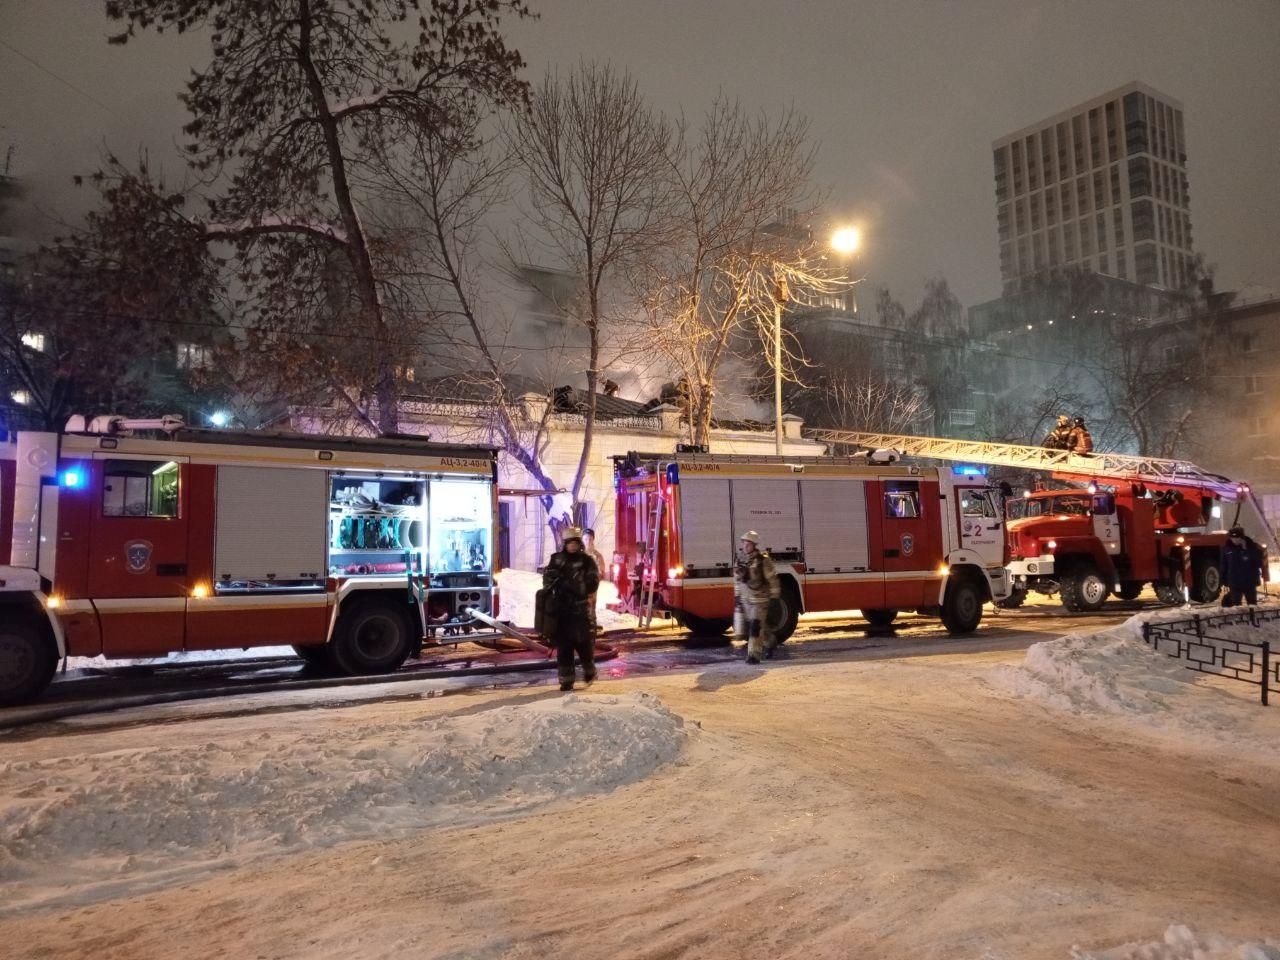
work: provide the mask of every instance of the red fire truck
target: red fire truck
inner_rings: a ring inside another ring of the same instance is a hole
[[[782,603],[776,627],[780,640],[790,636],[802,611],[858,609],[874,625],[887,626],[901,609],[938,614],[953,634],[967,633],[978,627],[984,602],[1008,595],[1004,526],[999,501],[983,480],[944,469],[892,465],[896,455],[881,451],[858,457],[756,457],[686,453],[671,455],[633,453],[615,458],[616,544],[612,573],[624,605],[644,622],[656,611],[669,613],[694,633],[714,635],[728,630],[734,613],[734,565],[738,535],[753,528],[777,564],[782,583]]]
[[[47,686],[59,658],[68,656],[155,657],[178,651],[290,644],[306,661],[344,674],[394,670],[420,643],[428,623],[466,625],[471,611],[495,615],[496,452],[493,448],[435,444],[412,438],[363,439],[191,429],[172,418],[146,422],[107,417],[88,422],[75,417],[65,433],[19,432],[0,459],[0,561],[0,704],[32,698]]]
[[[1014,578],[1014,590],[1007,604],[1018,605],[1029,591],[1059,594],[1063,607],[1072,612],[1098,610],[1111,592],[1123,600],[1135,599],[1149,582],[1162,602],[1176,606],[1190,600],[1207,603],[1218,598],[1222,584],[1220,557],[1227,536],[1220,525],[1213,531],[1215,508],[1220,519],[1222,511],[1215,496],[1199,487],[1162,486],[1154,489],[1141,482],[1112,481],[1102,493],[1097,479],[1088,479],[1075,488],[1039,490],[1009,501],[1010,570]]]
[[[840,447],[891,448],[920,459],[1000,466],[1042,473],[1061,483],[1062,489],[1037,489],[1007,501],[1012,593],[1001,605],[1019,606],[1030,591],[1059,595],[1064,606],[1074,612],[1099,609],[1110,593],[1122,599],[1134,599],[1149,582],[1160,600],[1169,604],[1216,600],[1221,588],[1220,553],[1229,527],[1239,522],[1251,536],[1275,552],[1275,537],[1248,485],[1205,470],[1188,461],[1101,452],[1084,455],[1038,447],[964,440],[821,429],[809,435]]]

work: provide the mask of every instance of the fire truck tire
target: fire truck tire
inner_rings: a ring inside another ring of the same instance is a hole
[[[871,609],[861,611],[863,617],[868,623],[871,626],[878,629],[887,629],[894,621],[898,612],[896,609]]]
[[[308,666],[326,672],[335,672],[337,668],[333,658],[331,645],[294,645],[293,650]]]
[[[1023,606],[1028,596],[1029,590],[1025,585],[1016,585],[1005,599],[995,602],[995,606],[1004,609],[1015,609]]]
[[[394,604],[380,600],[362,600],[340,613],[331,645],[333,660],[342,672],[350,674],[369,674],[390,672],[400,667],[409,656],[411,645],[409,625],[405,616]]]
[[[1141,593],[1145,585],[1144,581],[1123,581],[1116,593],[1117,598],[1122,600],[1129,601],[1136,599]]]
[[[1197,602],[1207,603],[1215,601],[1221,593],[1222,585],[1222,577],[1219,561],[1211,556],[1202,556],[1193,558],[1193,584],[1191,592],[1191,599]]]
[[[58,659],[57,652],[50,638],[32,620],[19,617],[0,625],[0,705],[13,705],[31,700],[43,692],[53,677]]]
[[[1161,603],[1171,606],[1181,606],[1185,603],[1184,589],[1184,580],[1181,571],[1176,571],[1171,580],[1158,582],[1154,585],[1157,598]]]
[[[770,624],[776,643],[782,644],[793,635],[797,627],[800,608],[800,599],[796,589],[790,580],[784,580],[780,597],[777,602],[773,604],[773,615],[770,619]]]
[[[983,593],[980,586],[973,577],[967,576],[954,577],[948,586],[941,613],[942,622],[952,636],[972,633],[978,626],[982,617],[983,601]]]
[[[705,618],[685,613],[679,615],[679,623],[695,637],[721,637],[733,626],[733,618]]]
[[[1071,612],[1099,611],[1107,598],[1109,590],[1106,582],[1102,575],[1092,563],[1082,562],[1075,565],[1061,580],[1061,600],[1064,607]]]

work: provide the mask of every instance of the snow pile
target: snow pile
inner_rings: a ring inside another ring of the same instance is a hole
[[[0,765],[0,914],[50,900],[85,902],[231,864],[355,839],[384,838],[428,827],[478,823],[564,797],[606,790],[641,779],[679,754],[688,735],[682,720],[650,694],[632,693],[624,696],[580,698],[572,695],[460,716],[392,722],[366,722],[188,746],[122,750]]]
[[[542,586],[542,575],[536,572],[508,569],[499,572],[497,576],[500,593],[500,617],[518,627],[531,629],[535,621],[535,594]],[[618,596],[615,584],[602,579],[597,596],[597,621],[602,630],[635,627],[635,618],[609,610],[606,605],[617,602]]]
[[[1147,943],[1133,943],[1095,953],[1073,948],[1071,955],[1074,960],[1280,960],[1280,942],[1270,940],[1262,941],[1242,941],[1232,940],[1213,934],[1202,935],[1183,925],[1170,925],[1161,940]]]
[[[1187,618],[1192,612],[1188,608],[1140,613],[1117,627],[1094,633],[1079,633],[1031,645],[1022,667],[998,669],[996,679],[1015,694],[1037,699],[1059,708],[1083,714],[1116,716],[1190,740],[1241,750],[1252,755],[1280,760],[1280,711],[1260,706],[1258,687],[1215,679],[1187,668],[1182,660],[1155,651],[1142,640],[1142,623]],[[1265,640],[1280,648],[1280,620],[1256,626],[1213,627],[1213,634],[1258,643]]]

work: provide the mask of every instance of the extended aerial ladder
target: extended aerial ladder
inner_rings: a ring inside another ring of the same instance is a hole
[[[1264,538],[1272,556],[1280,556],[1280,544],[1248,485],[1205,470],[1189,461],[1110,453],[1077,454],[1066,451],[1033,446],[945,438],[825,429],[805,430],[807,437],[839,447],[854,447],[868,450],[893,449],[905,456],[1048,472],[1060,479],[1085,481],[1091,479],[1136,482],[1158,489],[1162,487],[1189,487],[1204,490],[1224,501],[1239,504],[1237,519],[1252,536]]]

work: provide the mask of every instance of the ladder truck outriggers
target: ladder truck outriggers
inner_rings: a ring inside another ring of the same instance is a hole
[[[71,656],[152,658],[179,651],[288,645],[316,668],[344,674],[381,673],[396,669],[423,644],[471,641],[499,625],[495,566],[498,452],[490,447],[431,443],[420,437],[357,438],[195,429],[172,417],[130,421],[114,417],[73,417],[64,433],[19,431],[12,442],[0,443],[0,704],[32,699],[48,685],[59,659]]]
[[[741,533],[751,529],[774,559],[782,584],[773,627],[780,641],[792,635],[800,612],[857,610],[874,626],[887,627],[903,609],[939,616],[952,634],[967,634],[978,627],[985,602],[1008,596],[1004,530],[998,502],[985,480],[945,468],[895,464],[898,454],[885,450],[849,457],[719,455],[681,450],[675,454],[632,453],[615,457],[616,547],[611,572],[625,610],[638,616],[643,628],[657,614],[671,616],[696,635],[721,635],[734,623],[736,546]]]
[[[813,430],[808,435],[838,448],[895,449],[910,457],[1046,472],[1069,487],[1029,490],[1021,497],[1005,499],[1012,592],[1002,606],[1019,606],[1030,592],[1058,594],[1065,609],[1074,612],[1098,610],[1110,594],[1129,601],[1149,583],[1164,604],[1215,601],[1222,588],[1220,556],[1227,529],[1238,523],[1269,550],[1276,550],[1275,537],[1248,485],[1206,471],[1187,461],[1107,453],[1081,454],[1021,445],[838,430]]]

